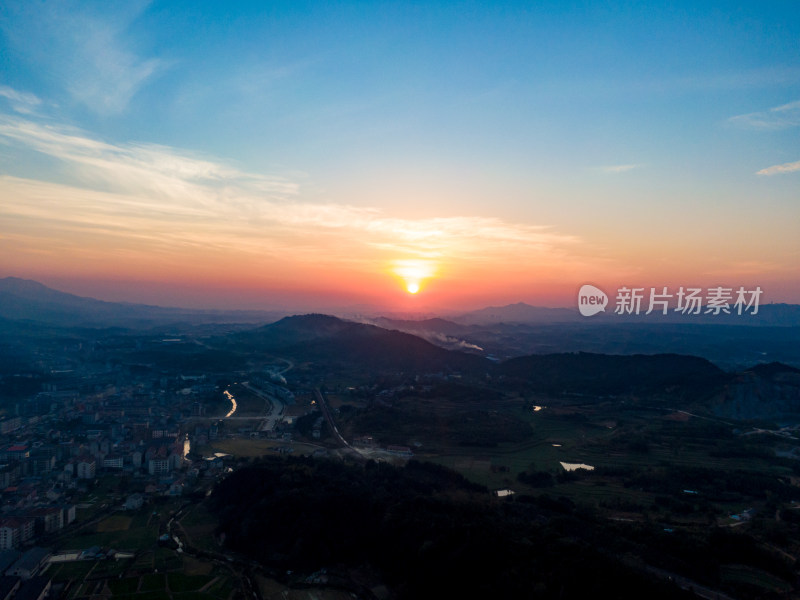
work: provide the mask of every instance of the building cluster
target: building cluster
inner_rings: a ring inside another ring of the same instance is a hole
[[[34,543],[44,535],[56,532],[70,524],[76,518],[76,499],[91,491],[97,479],[104,475],[124,475],[134,479],[139,489],[162,494],[182,494],[188,479],[210,468],[204,463],[192,464],[187,458],[189,443],[180,426],[188,417],[203,411],[197,407],[213,388],[203,377],[163,377],[146,385],[132,375],[126,387],[102,377],[77,377],[72,373],[66,372],[55,377],[25,401],[0,406],[4,414],[0,417],[0,550],[22,548]]]

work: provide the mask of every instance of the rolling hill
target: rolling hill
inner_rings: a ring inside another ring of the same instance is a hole
[[[695,390],[718,386],[729,377],[721,370],[708,361],[699,357],[668,354],[644,355],[610,355],[579,352],[528,356],[511,359],[497,366],[495,372],[505,377],[526,381],[534,390],[554,394],[614,395],[632,393],[650,393],[676,387]]]
[[[12,277],[0,278],[0,318],[34,321],[53,325],[98,327],[119,326],[139,328],[181,323],[194,324],[217,323],[258,323],[268,322],[285,315],[286,312],[206,310],[197,310],[127,303],[108,302],[75,295],[55,290],[35,281]]]
[[[371,325],[349,321],[326,315],[311,314],[287,317],[266,326],[232,335],[229,339],[241,350],[284,354],[301,360],[340,363],[371,369],[424,372],[453,371],[484,371],[492,364],[482,357],[444,349],[414,335]]]

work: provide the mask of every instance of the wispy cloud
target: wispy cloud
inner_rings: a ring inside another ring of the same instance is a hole
[[[729,122],[736,125],[748,128],[768,131],[785,129],[800,126],[800,101],[795,101],[783,105],[772,108],[766,111],[750,113],[736,116],[730,118]]]
[[[621,164],[619,165],[614,165],[604,166],[598,167],[598,170],[604,173],[614,174],[627,172],[641,167],[643,165],[635,164]]]
[[[800,171],[800,161],[771,166],[763,169],[757,172],[756,175],[769,176],[776,175]]]
[[[146,9],[146,2],[127,2],[123,4],[103,3],[103,11],[92,10],[87,4],[68,4],[63,2],[31,3],[9,0],[8,10],[15,17],[5,23],[4,31],[13,48],[37,68],[49,72],[72,98],[98,113],[106,115],[119,113],[125,110],[133,96],[155,75],[166,67],[165,61],[158,58],[141,56],[129,31],[133,21]]]
[[[92,139],[75,129],[41,125],[27,120],[11,118],[0,118],[0,136],[16,142],[71,165],[76,176],[86,183],[111,190],[148,194],[154,197],[184,199],[194,196],[200,203],[208,190],[215,186],[223,186],[232,181],[255,192],[282,197],[297,193],[297,184],[284,178],[248,174],[214,161],[179,152],[169,147],[150,144],[111,144]]]
[[[32,114],[42,103],[40,99],[33,94],[19,91],[7,86],[0,86],[0,97],[6,98],[13,110],[22,114]]]
[[[199,157],[164,146],[107,143],[92,138],[78,130],[37,124],[22,118],[0,118],[0,141],[35,150],[62,163],[65,180],[56,182],[7,176],[0,178],[0,192],[7,201],[0,205],[0,217],[13,225],[13,231],[29,240],[29,246],[57,247],[58,240],[70,247],[79,239],[128,248],[133,253],[159,252],[189,260],[192,248],[251,257],[274,256],[309,262],[335,262],[360,268],[402,258],[482,264],[503,259],[500,264],[518,265],[520,255],[531,261],[562,264],[570,261],[570,251],[581,240],[546,227],[481,216],[450,216],[420,219],[401,218],[387,214],[379,208],[303,201],[300,183],[290,178],[249,173],[208,157]]]

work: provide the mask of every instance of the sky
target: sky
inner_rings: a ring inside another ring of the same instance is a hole
[[[572,306],[583,283],[613,291],[621,286],[763,288],[762,302],[800,302],[800,13],[795,2],[205,2],[82,2],[5,0],[0,7],[0,275],[29,278],[72,293],[104,299],[188,307],[257,308],[377,307],[401,311],[463,309],[520,302],[544,306]]]

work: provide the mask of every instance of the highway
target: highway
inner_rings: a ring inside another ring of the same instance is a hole
[[[276,396],[266,394],[261,390],[253,386],[247,382],[243,382],[241,385],[252,393],[265,401],[265,406],[263,420],[259,428],[260,431],[269,431],[273,430],[277,422],[282,420],[285,406],[282,400]]]
[[[335,423],[331,412],[323,395],[320,390],[315,388],[314,392],[317,403],[334,436],[339,444],[344,448],[347,453],[358,460],[363,461],[367,460],[371,457],[368,456],[358,448],[352,447],[343,437],[339,431]]]
[[[353,449],[350,445],[341,435],[334,421],[323,395],[319,389],[315,388],[314,391],[316,401],[322,413],[335,437],[342,447]]]

